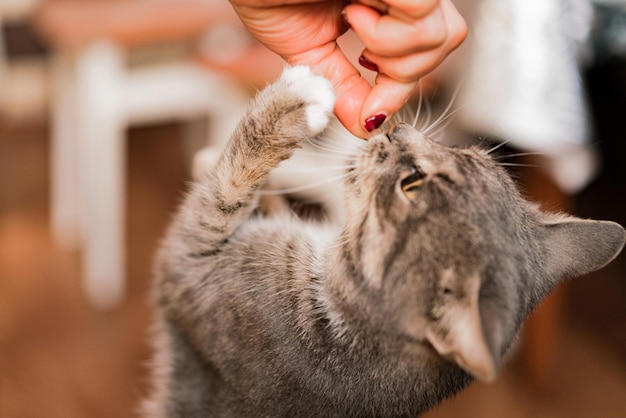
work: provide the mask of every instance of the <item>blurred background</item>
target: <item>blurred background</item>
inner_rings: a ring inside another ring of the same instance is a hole
[[[160,238],[191,177],[194,153],[206,145],[217,145],[234,125],[248,97],[279,74],[283,63],[248,36],[224,0],[0,0],[0,417],[133,417],[148,388],[152,310],[150,299],[151,264]],[[626,222],[626,0],[475,0],[457,3],[469,23],[470,35],[464,45],[425,84],[421,100],[430,102],[435,112],[451,103],[450,117],[433,129],[452,142],[478,140],[499,143],[525,193],[548,210],[565,210],[580,216]],[[561,286],[531,318],[496,384],[478,384],[425,415],[431,417],[626,417],[626,254],[604,269]],[[348,33],[340,43],[354,60],[361,52],[361,45]]]

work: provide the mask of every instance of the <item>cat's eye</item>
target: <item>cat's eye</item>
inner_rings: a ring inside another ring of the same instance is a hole
[[[403,192],[407,198],[411,201],[415,201],[419,195],[419,191],[424,183],[425,179],[424,173],[420,169],[415,168],[407,177],[402,180],[400,185]]]

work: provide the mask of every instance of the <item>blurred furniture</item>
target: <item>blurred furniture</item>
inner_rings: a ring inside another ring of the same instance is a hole
[[[520,358],[523,376],[526,380],[531,390],[541,395],[548,395],[554,392],[557,361],[559,356],[564,350],[563,346],[567,312],[567,305],[570,283],[566,281],[562,283],[547,296],[535,312],[530,315],[524,326],[520,347]],[[563,192],[561,188],[546,169],[546,157],[542,156],[531,155],[521,157],[520,162],[524,167],[520,170],[519,175],[523,189],[529,199],[539,204],[542,210],[549,212],[571,212],[573,204],[572,197]]]
[[[597,154],[591,141],[592,127],[586,101],[585,89],[581,76],[581,66],[586,62],[588,37],[593,20],[593,11],[586,0],[530,0],[524,1],[475,0],[456,3],[462,14],[470,23],[472,34],[447,63],[453,80],[463,80],[457,100],[463,105],[455,115],[454,124],[466,131],[493,138],[498,137],[506,140],[508,146],[525,151],[535,152],[547,157],[543,164],[549,175],[563,192],[573,194],[581,190],[593,179],[600,167]]]
[[[584,87],[581,76],[581,67],[588,58],[588,35],[595,17],[588,0],[532,0],[524,1],[479,0],[459,1],[454,2],[472,29],[466,41],[446,62],[447,77],[453,80],[463,80],[456,100],[461,104],[452,124],[459,132],[471,132],[471,135],[503,140],[510,148],[530,154],[525,159],[530,165],[519,172],[525,193],[549,212],[568,210],[570,196],[584,188],[594,177],[600,167],[595,148],[591,142],[592,132]],[[568,285],[560,285],[542,304],[526,323],[520,353],[524,376],[533,389],[547,393],[553,388],[554,368],[561,349]]]
[[[166,120],[190,120],[201,117],[209,117],[210,138],[227,137],[238,118],[246,97],[237,82],[194,61],[191,46],[187,59],[161,59],[158,63],[132,62],[132,52],[150,45],[162,46],[174,42],[193,44],[212,27],[237,21],[228,3],[203,0],[94,0],[88,1],[66,0],[48,0],[42,2],[34,16],[35,27],[51,45],[54,53],[52,66],[53,88],[51,147],[51,227],[55,238],[68,249],[82,246],[84,288],[89,299],[98,308],[111,308],[121,303],[125,290],[125,129],[132,124]]]
[[[4,38],[3,24],[4,18],[3,10],[0,8],[0,87],[4,82],[7,71],[7,55],[6,46]]]
[[[44,55],[42,51],[33,51],[38,48],[32,43],[36,41],[27,35],[31,33],[16,33],[15,29],[19,28],[22,32],[28,29],[28,17],[39,0],[1,0],[0,5],[0,93],[0,118],[16,122],[30,122],[41,117],[45,114],[48,97],[48,80]],[[16,48],[16,36],[20,37]]]

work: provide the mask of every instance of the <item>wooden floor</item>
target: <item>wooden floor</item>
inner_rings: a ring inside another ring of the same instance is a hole
[[[83,298],[79,277],[80,253],[63,251],[52,242],[48,229],[48,138],[45,124],[19,127],[0,124],[0,418],[120,418],[137,416],[136,409],[147,388],[151,310],[149,302],[150,271],[153,253],[162,232],[185,187],[186,170],[179,126],[171,125],[137,129],[130,132],[129,153],[128,230],[129,296],[120,309],[110,312],[100,312],[91,308]],[[600,308],[589,308],[584,304],[571,304],[558,355],[554,362],[549,385],[539,390],[528,383],[520,356],[514,354],[495,385],[476,384],[459,396],[425,415],[430,418],[457,417],[626,417],[626,345],[622,346],[626,311],[626,289],[618,286],[612,289],[617,294],[599,293]],[[622,323],[603,327],[589,322],[595,311]],[[583,294],[594,288],[592,278],[583,279]],[[625,262],[623,257],[618,267],[607,274],[623,275]],[[620,297],[617,308],[606,313],[611,298]],[[571,300],[586,299],[575,289]],[[571,311],[592,312],[586,317]]]

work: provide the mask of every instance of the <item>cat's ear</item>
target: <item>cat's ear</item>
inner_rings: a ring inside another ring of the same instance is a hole
[[[494,355],[483,330],[478,301],[479,295],[480,279],[477,275],[466,280],[465,295],[462,299],[454,299],[441,306],[440,319],[426,327],[426,338],[437,352],[443,357],[453,361],[460,367],[478,379],[487,382],[492,382],[496,376],[500,357]]]
[[[586,220],[568,217],[556,222],[547,222],[542,225],[540,236],[543,246],[547,271],[552,278],[557,281],[567,277],[576,277],[602,268],[616,257],[624,246],[626,235],[623,227],[615,222]]]

